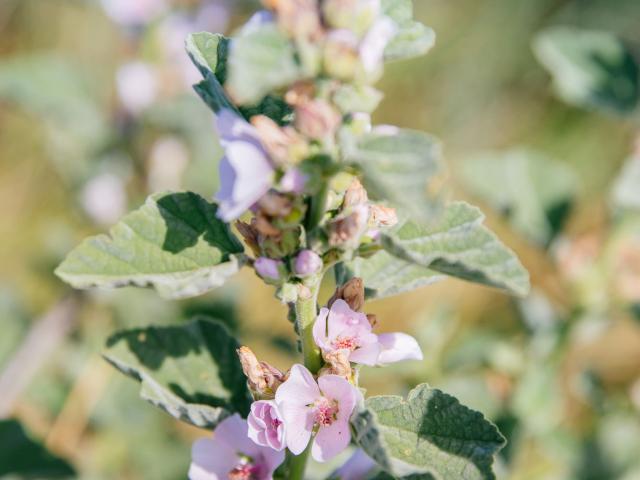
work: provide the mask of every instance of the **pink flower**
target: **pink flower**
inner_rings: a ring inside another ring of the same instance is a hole
[[[285,426],[275,402],[271,400],[261,400],[253,403],[251,407],[251,411],[247,420],[249,428],[249,438],[257,444],[265,447],[269,447],[275,450],[280,451],[285,448]]]
[[[323,352],[329,352],[339,350],[347,350],[351,352],[349,356],[351,362],[372,366],[376,364],[381,350],[377,336],[372,331],[372,327],[364,313],[353,311],[344,300],[338,299],[333,304],[330,310],[326,308],[321,309],[313,328],[314,340]]]
[[[284,460],[284,452],[279,452],[267,447],[257,445],[248,437],[248,426],[246,421],[236,414],[226,419],[218,425],[212,438],[205,438],[195,441],[192,450],[192,462],[188,474],[190,480],[220,480],[235,479],[272,480],[274,471]]]
[[[218,216],[223,220],[228,222],[238,218],[268,192],[274,181],[274,169],[254,127],[236,114],[229,110],[222,110],[217,117],[217,126],[220,137],[220,142],[226,153],[219,166],[221,187],[216,197],[219,204]]]
[[[311,439],[313,431],[317,429],[311,452],[315,461],[324,462],[331,459],[340,453],[349,445],[351,438],[349,420],[357,401],[358,393],[354,386],[342,377],[335,375],[321,376],[316,383],[308,369],[296,363],[291,369],[289,378],[276,391],[276,403],[286,425],[286,445],[291,452],[298,456],[304,451]]]
[[[349,361],[371,366],[388,364],[404,360],[419,360],[423,358],[421,350],[416,340],[411,336],[401,333],[389,333],[377,335],[372,332],[372,327],[365,314],[352,310],[344,300],[338,299],[333,304],[330,310],[326,308],[321,309],[313,328],[314,339],[316,343],[325,354],[341,350],[350,351]]]

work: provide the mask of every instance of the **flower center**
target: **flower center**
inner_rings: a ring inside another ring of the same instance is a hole
[[[271,420],[271,424],[274,429],[277,429],[281,424],[282,426],[282,421],[277,418],[272,418]]]
[[[247,465],[242,465],[235,468],[229,472],[228,477],[229,480],[258,480],[258,468],[249,464]]]
[[[334,400],[330,400],[325,397],[322,397],[314,403],[314,419],[316,424],[321,427],[324,426],[329,426],[337,419],[337,415],[339,411],[337,402]]]
[[[356,349],[359,346],[357,340],[353,337],[337,337],[332,343],[333,348],[339,350],[345,349],[352,351]]]

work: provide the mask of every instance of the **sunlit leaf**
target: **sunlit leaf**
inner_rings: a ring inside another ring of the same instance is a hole
[[[430,474],[442,480],[483,480],[496,478],[492,471],[493,456],[505,445],[505,440],[494,425],[485,419],[483,415],[464,406],[451,396],[422,384],[411,391],[406,400],[397,396],[380,396],[367,399],[364,410],[355,415],[352,422],[356,435],[356,442],[386,471],[397,476],[416,474]],[[429,478],[421,475],[413,478]]]
[[[464,202],[455,202],[446,206],[440,218],[427,226],[408,221],[391,233],[382,235],[382,241],[387,251],[398,257],[431,270],[474,282],[503,289],[518,295],[525,295],[529,289],[529,276],[513,251],[504,246],[490,230],[483,225],[484,216],[480,210]]]
[[[118,369],[127,375],[141,382],[141,396],[148,401],[176,418],[203,428],[213,428],[226,417],[237,412],[246,416],[251,400],[244,374],[236,353],[239,345],[222,323],[203,317],[198,317],[185,326],[151,327],[126,331],[115,334],[108,341],[104,357]]]
[[[57,269],[55,274],[76,288],[114,288],[132,285],[139,286],[153,286],[161,296],[168,298],[180,298],[198,295],[221,285],[240,268],[243,262],[243,247],[230,231],[229,227],[216,217],[216,206],[192,192],[159,194],[149,197],[143,207],[127,215],[106,235],[91,236],[73,250]]]

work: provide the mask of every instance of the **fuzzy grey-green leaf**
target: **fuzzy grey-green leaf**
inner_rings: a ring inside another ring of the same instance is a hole
[[[382,236],[382,243],[388,252],[402,259],[435,271],[466,280],[506,290],[517,295],[527,295],[530,286],[528,274],[513,251],[504,246],[494,234],[483,224],[484,216],[480,210],[464,202],[455,202],[446,206],[438,219],[427,226],[408,221],[392,232]]]
[[[141,397],[178,419],[203,428],[213,428],[226,417],[234,413],[247,414],[252,399],[246,385],[246,380],[236,353],[239,345],[223,324],[203,317],[198,317],[186,325],[166,327],[150,327],[120,332],[109,338],[104,356],[112,365],[125,374],[141,382]]]
[[[441,172],[442,167],[440,142],[433,137],[419,131],[380,127],[349,144],[344,144],[346,160],[355,164],[363,173],[363,183],[372,199],[390,201],[395,206],[400,207],[415,218],[426,218],[436,202],[428,196],[427,189],[429,182]]]
[[[640,67],[631,52],[620,39],[610,32],[594,30],[587,30],[566,26],[557,26],[546,29],[537,35],[533,44],[533,49],[538,59],[551,73],[556,91],[561,98],[569,103],[586,108],[603,110],[611,112],[628,113],[638,106],[640,99]]]
[[[186,40],[185,45],[187,52],[194,63],[204,77],[209,73],[214,73],[221,84],[224,84],[226,73],[226,64],[228,47],[230,40],[222,35],[205,32],[197,32],[189,35]]]
[[[141,208],[127,215],[111,229],[110,235],[100,235],[88,238],[72,251],[57,269],[55,274],[76,288],[113,288],[127,286],[153,286],[161,296],[168,298],[182,298],[198,295],[221,285],[239,270],[244,260],[242,244],[233,236],[228,226],[216,217],[217,207],[193,192],[159,194],[149,197]]]
[[[436,35],[432,29],[413,19],[413,7],[412,0],[382,0],[382,7],[383,13],[389,17],[396,23],[398,30],[394,37],[387,46],[385,50],[385,60],[390,61],[410,58],[422,55],[428,52],[435,44]]]
[[[357,413],[352,419],[356,442],[386,471],[396,476],[423,474],[415,478],[426,478],[430,475],[443,480],[493,480],[495,476],[492,471],[493,456],[504,446],[505,440],[494,425],[485,419],[483,415],[460,404],[454,397],[423,384],[410,391],[406,400],[397,396],[386,396],[372,397],[366,400],[365,409]]]
[[[295,56],[295,50],[292,43],[278,28],[275,24],[266,24],[241,33],[231,41],[229,60],[229,75],[226,87],[235,101],[242,105],[258,103],[263,97],[274,90],[292,84],[301,77],[301,71]]]
[[[442,274],[421,266],[396,257],[385,251],[381,251],[368,258],[357,258],[346,266],[350,271],[351,276],[356,276],[363,279],[366,289],[367,298],[383,298],[411,291],[436,282],[444,278]]]

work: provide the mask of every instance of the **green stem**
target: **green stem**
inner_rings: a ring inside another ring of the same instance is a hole
[[[323,181],[319,192],[311,198],[310,210],[307,216],[305,228],[308,232],[314,229],[321,221],[324,215],[329,191],[329,182]]]
[[[302,351],[304,359],[304,365],[314,374],[318,372],[322,365],[322,360],[320,351],[315,343],[313,336],[313,326],[317,316],[317,297],[320,284],[319,279],[310,289],[309,296],[302,296],[297,300],[295,308],[296,314],[296,320],[302,346]]]
[[[309,444],[305,450],[299,455],[295,456],[289,451],[287,451],[287,459],[289,467],[288,470],[288,480],[304,480],[304,476],[308,459],[310,453],[313,440],[310,440]]]

